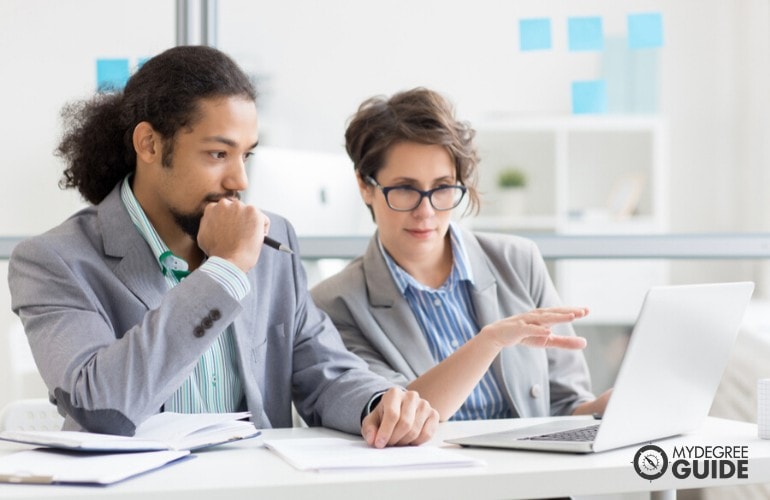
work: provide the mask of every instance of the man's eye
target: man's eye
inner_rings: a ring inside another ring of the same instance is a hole
[[[254,152],[248,152],[244,154],[244,160],[248,160],[250,158],[254,155]]]
[[[209,153],[213,158],[218,159],[223,159],[226,157],[226,153],[223,151],[215,151]]]

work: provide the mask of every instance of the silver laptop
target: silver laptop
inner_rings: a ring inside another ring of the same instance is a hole
[[[754,288],[753,282],[725,283],[654,287],[647,292],[614,386],[613,392],[602,419],[569,418],[507,431],[447,440],[451,443],[468,446],[581,453],[599,452],[681,434],[698,428],[708,413]]]

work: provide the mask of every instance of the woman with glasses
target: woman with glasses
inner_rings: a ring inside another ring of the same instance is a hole
[[[539,251],[531,241],[511,235],[471,233],[451,221],[453,211],[467,197],[469,211],[477,210],[479,201],[475,186],[477,159],[471,127],[455,119],[451,105],[436,92],[420,88],[385,97],[375,97],[364,102],[350,121],[346,133],[346,149],[354,165],[361,195],[378,228],[364,255],[311,290],[316,303],[330,315],[349,350],[366,360],[374,371],[422,395],[439,413],[441,419],[480,419],[602,413],[608,394],[596,400],[590,391],[589,374],[581,351],[586,341],[575,335],[569,323],[588,314],[585,308],[561,306]]]

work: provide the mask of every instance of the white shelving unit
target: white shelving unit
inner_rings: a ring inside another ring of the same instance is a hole
[[[664,233],[667,228],[667,135],[664,121],[654,117],[597,117],[591,116],[503,120],[478,124],[476,139],[481,159],[479,184],[482,195],[482,210],[478,217],[466,219],[465,223],[473,229],[519,233],[596,234],[645,234]],[[589,306],[592,310],[591,322],[599,324],[630,324],[634,321],[645,292],[651,286],[668,282],[668,263],[660,260],[576,261],[564,260],[556,263],[552,272],[564,303]],[[524,170],[528,180],[526,209],[518,214],[502,213],[496,181],[498,172],[508,166]]]

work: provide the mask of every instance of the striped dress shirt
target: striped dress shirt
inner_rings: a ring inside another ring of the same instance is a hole
[[[476,335],[479,330],[476,320],[470,293],[473,282],[472,273],[459,230],[455,227],[454,223],[450,223],[449,232],[454,260],[452,269],[446,282],[437,289],[426,286],[416,280],[395,262],[379,242],[380,250],[401,294],[405,297],[416,317],[426,338],[432,355],[436,363],[443,361],[459,347]],[[461,407],[449,420],[464,420],[510,418],[513,414],[502,393],[492,372],[488,370]]]
[[[164,405],[164,410],[183,413],[217,413],[238,411],[244,403],[244,393],[237,367],[237,354],[233,330],[233,326],[229,325],[225,330],[202,356],[191,374]],[[121,198],[133,223],[147,242],[158,261],[159,269],[164,275],[170,289],[176,286],[188,273],[188,263],[173,254],[157,233],[133,194],[128,175],[121,186]],[[225,288],[230,295],[239,300],[245,297],[250,290],[250,285],[246,276],[239,268],[224,259],[211,256],[200,266],[199,270],[208,274]]]

